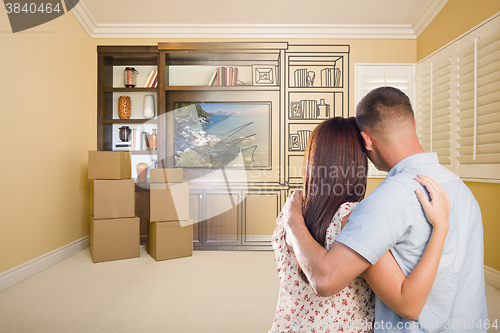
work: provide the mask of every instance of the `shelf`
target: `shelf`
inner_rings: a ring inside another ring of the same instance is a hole
[[[328,93],[343,92],[345,88],[341,87],[289,87],[287,92],[292,92],[313,93]]]
[[[103,124],[142,124],[144,123],[157,124],[157,119],[103,119]]]
[[[133,150],[135,151],[129,150],[115,150],[113,151],[127,152],[131,154],[132,155],[156,155],[158,154],[158,150],[157,149],[151,150],[147,149],[149,150]]]
[[[158,154],[158,150],[156,149],[152,150],[148,149],[149,150],[141,150],[133,151],[129,151],[130,154],[135,155],[156,155]]]
[[[319,124],[325,120],[330,119],[328,118],[320,119],[288,119],[288,123],[292,123],[307,124]]]
[[[106,92],[157,92],[158,90],[158,88],[142,88],[144,87],[128,88],[123,87],[121,88],[104,88],[103,91]]]
[[[280,86],[252,85],[240,86],[166,86],[165,89],[167,91],[280,91]]]

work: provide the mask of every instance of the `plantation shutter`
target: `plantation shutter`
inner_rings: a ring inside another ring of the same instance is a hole
[[[399,89],[408,95],[414,107],[414,86],[415,66],[412,64],[355,64],[355,107],[359,102],[367,93],[376,88],[384,86],[391,86]],[[386,176],[387,172],[377,170],[371,161],[369,161],[368,176],[373,177],[383,178]]]
[[[496,27],[485,26],[479,29],[475,33],[459,43],[456,58],[456,74],[457,90],[456,95],[457,117],[456,131],[457,137],[457,155],[459,176],[477,178],[500,178],[500,29],[497,18]]]
[[[417,126],[417,135],[424,150],[428,152],[434,152],[438,155],[439,163],[451,169],[452,160],[451,155],[452,130],[451,107],[452,96],[451,83],[451,72],[452,68],[451,63],[451,49],[449,46],[418,65],[417,73],[417,108],[416,112]]]

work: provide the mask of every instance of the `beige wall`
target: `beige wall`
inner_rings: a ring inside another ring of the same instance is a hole
[[[498,239],[500,235],[500,184],[479,183],[471,182],[467,182],[466,184],[473,193],[479,203],[483,220],[484,231],[485,265],[500,271],[500,247]]]
[[[1,211],[0,226],[0,273],[88,235],[88,208],[86,175],[90,133],[90,90],[89,56],[90,38],[71,13],[28,31],[12,34],[6,12],[0,11],[1,72],[0,87],[0,122],[2,126],[0,133],[0,172],[2,179],[0,198]]]
[[[450,0],[417,39],[417,58],[420,60],[453,40],[493,15],[500,10],[500,0]]]
[[[367,178],[367,183],[366,196],[367,196],[372,192],[373,192],[378,185],[380,185],[384,179],[385,178],[369,178],[368,180]]]

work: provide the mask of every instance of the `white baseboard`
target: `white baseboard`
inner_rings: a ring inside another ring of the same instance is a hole
[[[0,274],[0,292],[1,292],[33,276],[70,257],[83,250],[89,246],[89,236],[85,236],[85,237],[43,255],[18,266],[4,272]]]
[[[484,268],[485,282],[490,285],[498,289],[500,289],[500,271],[498,271],[494,269],[487,266],[484,266]]]

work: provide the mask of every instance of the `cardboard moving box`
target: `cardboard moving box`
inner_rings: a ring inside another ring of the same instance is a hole
[[[131,167],[130,152],[121,151],[123,152],[116,151],[89,151],[88,160],[88,179],[131,179]]]
[[[182,227],[180,221],[162,222],[152,222],[148,218],[148,231],[147,252],[157,261],[179,258],[192,256],[193,242],[193,228],[192,221],[183,221],[186,226]]]
[[[93,215],[95,219],[126,218],[130,218],[135,216],[135,181],[132,179],[127,179],[123,180],[94,180],[93,193]]]
[[[183,182],[183,169],[181,168],[167,168],[165,169],[151,169],[150,172],[150,182],[153,183],[179,183]]]
[[[156,222],[176,221],[183,220],[189,220],[189,185],[186,181],[181,183],[150,183],[150,215],[151,221]]]
[[[90,227],[90,251],[94,263],[115,260],[139,257],[140,253],[140,218],[136,216],[132,218],[110,219],[95,219],[91,216]]]

